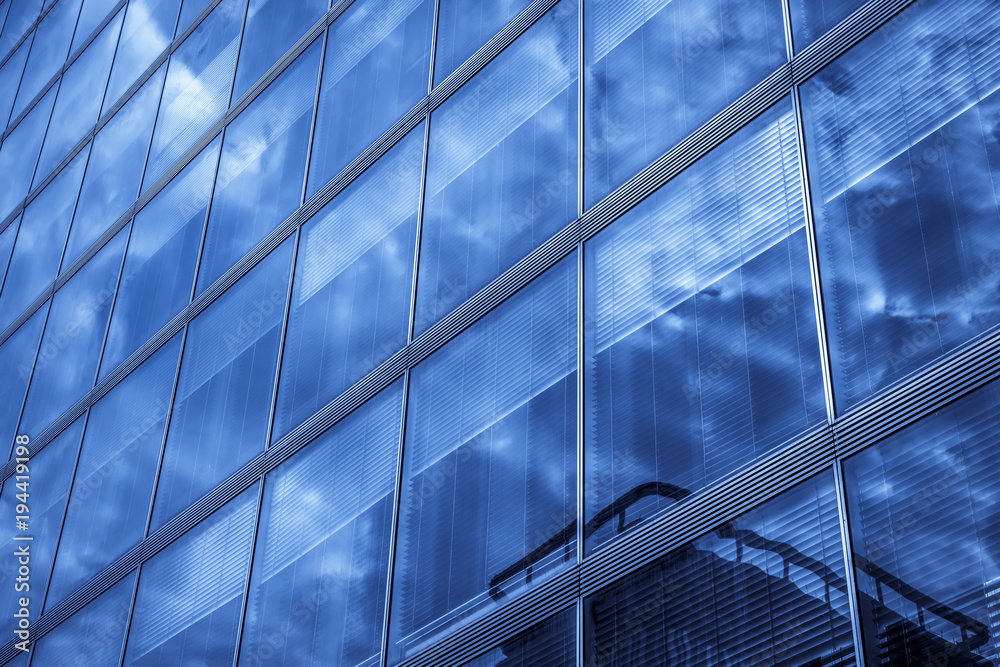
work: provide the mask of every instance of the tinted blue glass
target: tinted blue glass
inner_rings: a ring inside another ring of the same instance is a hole
[[[87,665],[111,665],[119,663],[137,573],[133,572],[127,576],[67,620],[36,641],[32,657],[34,665],[57,665],[83,667]]]
[[[9,271],[0,296],[0,329],[6,328],[54,279],[57,275],[86,163],[88,151],[84,149],[25,209],[11,258]]]
[[[577,216],[577,4],[573,1],[560,2],[432,114],[417,293],[415,335],[422,332]]]
[[[303,226],[282,366],[274,439],[282,437],[403,346],[407,336],[424,132],[420,125],[315,216]]]
[[[129,631],[124,665],[227,665],[233,663],[256,512],[258,486],[253,486],[154,557],[142,567],[136,599],[136,608]]]
[[[288,239],[224,294],[190,324],[159,477],[151,527],[153,531],[206,493],[264,449],[271,407],[294,239]]]
[[[495,607],[496,603],[570,560],[575,551],[575,531],[561,533],[576,517],[576,282],[574,256],[554,267],[413,369],[410,378],[403,477],[392,601],[390,655],[396,660],[473,615]],[[558,548],[526,564],[527,555],[555,537]]]
[[[63,264],[68,265],[93,242],[133,203],[136,198],[163,77],[163,68],[147,81],[99,132],[93,141],[91,153]]]
[[[50,610],[69,594],[142,539],[144,535],[162,437],[180,346],[178,334],[115,387],[91,408],[75,476],[46,606]]]
[[[20,114],[58,71],[67,56],[80,6],[82,0],[61,0],[53,9],[46,14],[36,29],[31,48],[12,112],[14,119]]]
[[[171,56],[147,166],[143,181],[143,189],[148,188],[171,166],[226,109],[237,54],[239,33],[246,0],[223,0]]]
[[[995,130],[1000,107],[1000,62],[994,57],[1000,48],[1000,4],[987,0],[928,0],[912,7],[802,86],[810,174],[819,241],[821,269],[837,406],[842,412],[1000,321],[1000,212],[1000,137]]]
[[[1000,552],[1000,448],[1000,388],[995,381],[846,461],[844,469],[864,640],[869,665],[935,664],[988,666],[1000,662],[1000,564],[995,556]]]
[[[636,496],[626,515],[630,526],[678,500],[677,494],[643,493],[659,484],[676,485],[684,495],[718,479],[826,417],[803,208],[794,117],[787,102],[774,108],[651,196],[587,244],[587,372],[586,515],[589,522],[613,503]],[[613,538],[624,524],[596,521],[590,528],[591,547]]]
[[[195,267],[221,141],[216,139],[135,216],[101,365],[101,378],[111,372],[183,309],[189,302],[193,284]]]
[[[63,75],[33,182],[40,183],[51,170],[92,127],[100,111],[102,95],[110,70],[121,25],[122,11],[118,14]]]
[[[377,664],[383,633],[385,596],[402,404],[402,381],[376,396],[267,477],[240,654],[240,665],[344,665]]]
[[[0,535],[0,584],[11,593],[0,597],[0,630],[8,637],[14,637],[18,622],[14,615],[19,607],[18,598],[22,595],[30,600],[28,607],[32,622],[40,615],[46,587],[51,570],[84,424],[82,416],[29,460],[25,474],[11,476],[4,482],[0,505],[0,510],[11,519],[3,523]],[[15,529],[14,517],[23,514],[15,509],[24,499],[17,496],[27,494],[27,504],[30,509],[27,532]],[[28,564],[30,571],[26,581],[16,579],[20,564]],[[22,562],[17,552],[22,553],[25,546],[27,553],[27,563]],[[15,588],[18,583],[27,584],[28,588],[19,591]],[[32,537],[30,541],[16,538]]]
[[[301,198],[321,43],[317,40],[227,127],[198,278],[198,292],[202,291],[234,265],[298,208]]]
[[[10,49],[29,28],[37,18],[42,5],[42,0],[10,0],[11,4],[0,37],[0,55],[6,54]],[[31,42],[30,36],[25,42]]]
[[[790,14],[793,39],[796,52],[801,51],[846,17],[853,11],[864,4],[864,0],[790,0]]]
[[[331,26],[326,53],[308,185],[308,196],[315,193],[427,94],[433,11],[432,0],[361,0],[352,4]]]
[[[53,85],[43,99],[39,101],[0,146],[0,174],[4,174],[4,187],[0,189],[0,220],[4,219],[22,200],[27,193],[44,135],[56,90]]]
[[[5,276],[8,265],[19,226],[20,218],[16,218],[9,223],[0,233],[0,275]],[[3,278],[0,276],[0,286],[3,284]]]
[[[584,15],[585,68],[585,201],[589,207],[657,158],[787,60],[781,0],[587,0]]]
[[[443,0],[440,2],[435,60],[435,84],[442,81],[469,58],[483,45],[509,23],[530,4],[530,0]]]
[[[129,0],[113,66],[103,104],[103,112],[105,114],[139,76],[171,42],[180,0]]]
[[[188,25],[208,3],[208,0],[183,0],[178,21],[178,33],[182,32]]]
[[[240,50],[232,99],[234,103],[319,19],[327,9],[327,0],[250,0]]]
[[[36,362],[21,421],[20,433],[38,434],[93,387],[104,337],[119,275],[128,229],[127,225],[55,294]]]
[[[584,649],[587,665],[645,666],[650,665],[855,665],[841,538],[833,476],[828,473],[801,484],[752,511],[688,543],[586,600],[584,618],[587,625]]]
[[[72,46],[70,52],[74,52],[90,35],[117,4],[117,0],[84,0],[74,34]]]
[[[0,385],[0,456],[6,457],[10,454],[26,392],[48,309],[48,304],[44,304],[0,346],[0,375],[4,380]],[[30,436],[38,435],[34,433],[24,433]]]
[[[576,621],[575,606],[570,608],[534,626],[473,660],[463,663],[463,667],[533,667],[537,665],[546,665],[550,667],[576,667]]]
[[[16,95],[30,46],[30,40],[26,40],[10,57],[0,68],[0,125],[6,126]]]

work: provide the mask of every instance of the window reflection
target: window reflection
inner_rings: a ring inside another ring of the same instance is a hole
[[[104,100],[102,113],[106,113],[140,75],[170,43],[172,38],[180,0],[129,0],[110,78]]]
[[[506,641],[500,646],[470,661],[463,663],[462,667],[529,667],[535,665],[545,665],[549,667],[572,667],[576,665],[576,607],[571,608],[539,623],[520,634]]]
[[[440,3],[435,58],[435,69],[434,80],[436,86],[460,66],[482,46],[505,27],[522,11],[530,4],[530,0],[442,0]]]
[[[57,88],[53,86],[9,135],[0,147],[0,174],[4,175],[4,187],[0,188],[0,220],[6,218],[22,200],[27,193],[46,128]]]
[[[28,105],[49,81],[66,59],[80,7],[81,0],[61,0],[53,9],[46,14],[36,29],[11,116],[15,119]]]
[[[0,346],[0,377],[4,377],[4,382],[0,383],[0,451],[4,457],[11,453],[24,400],[50,303],[45,303]],[[30,437],[35,434],[27,433]]]

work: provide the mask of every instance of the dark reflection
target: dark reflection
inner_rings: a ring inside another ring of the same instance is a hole
[[[571,607],[567,610],[559,613],[504,642],[498,647],[470,661],[463,663],[462,667],[533,667],[543,665],[547,667],[573,667],[576,663],[576,620],[575,607]]]
[[[442,81],[469,58],[483,45],[507,25],[530,4],[530,0],[444,0],[440,3],[436,43],[434,80],[436,85]]]

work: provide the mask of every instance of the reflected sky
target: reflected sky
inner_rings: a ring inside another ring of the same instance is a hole
[[[790,14],[793,39],[796,53],[800,52],[855,10],[863,5],[866,0],[790,0]]]
[[[9,7],[7,11],[7,16],[0,34],[0,54],[6,54],[31,25],[38,16],[43,0],[9,0]]]
[[[17,117],[42,89],[52,76],[57,73],[67,56],[80,6],[82,0],[60,0],[56,6],[46,14],[36,29],[11,116]]]
[[[70,52],[74,52],[90,35],[117,4],[117,0],[84,0],[77,23]]]
[[[0,377],[4,377],[4,382],[0,384],[0,452],[2,457],[8,457],[11,453],[21,411],[50,302],[41,307],[15,332],[0,347]]]
[[[438,84],[461,65],[481,47],[508,24],[530,4],[530,0],[442,0],[440,4],[436,42],[434,83]]]
[[[26,40],[0,69],[0,125],[6,126],[14,102],[25,63],[30,46],[30,40]]]
[[[180,0],[130,0],[127,6],[123,26],[117,48],[114,64],[104,99],[102,114],[107,112],[127,89],[167,46],[172,38]]]
[[[4,219],[22,200],[27,193],[46,128],[57,87],[53,86],[3,142],[0,148],[0,174],[4,174],[5,182],[4,187],[0,189],[0,220]]]

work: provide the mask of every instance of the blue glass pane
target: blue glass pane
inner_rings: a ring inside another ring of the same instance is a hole
[[[837,408],[841,412],[1000,322],[1000,189],[1000,136],[996,131],[1000,99],[1000,4],[990,0],[928,1],[915,5],[807,82],[802,91],[810,175],[820,249],[820,260]]]
[[[0,174],[4,175],[4,187],[0,189],[0,220],[4,219],[23,199],[27,193],[44,135],[56,90],[54,85],[48,92],[4,141],[0,149]]]
[[[864,4],[864,0],[790,0],[790,12],[793,40],[796,52],[800,52],[850,14],[856,9]]]
[[[48,304],[44,304],[15,332],[0,347],[0,375],[4,380],[0,385],[0,457],[6,458],[10,454],[20,415],[48,310]],[[35,433],[24,433],[30,436],[38,435]]]
[[[6,274],[7,267],[11,256],[15,240],[19,226],[20,218],[16,218],[9,223],[0,233],[0,285],[3,285],[3,278]]]
[[[11,258],[9,271],[0,296],[0,330],[9,325],[57,276],[63,252],[86,163],[88,152],[86,147],[25,209]]]
[[[79,418],[26,463],[26,469],[22,475],[13,475],[4,482],[0,505],[0,512],[9,519],[0,525],[0,583],[9,593],[0,597],[0,629],[7,638],[14,636],[19,623],[14,615],[20,606],[18,598],[22,596],[29,599],[28,609],[32,623],[39,617],[56,550],[85,419]],[[25,499],[21,494],[26,494],[26,504],[30,509],[27,529],[23,531],[16,528],[15,517],[24,513],[15,510]],[[18,580],[19,564],[28,564],[29,575]],[[27,560],[22,560],[19,554],[26,554]]]
[[[397,381],[267,476],[240,655],[240,665],[377,665],[382,641],[402,403],[402,381]]]
[[[86,429],[45,610],[50,610],[69,594],[142,539],[144,535],[164,426],[176,368],[181,336],[176,335],[92,407]]]
[[[228,665],[233,663],[256,512],[258,486],[254,485],[143,565],[136,598],[136,606],[128,636],[124,665]]]
[[[299,207],[304,177],[309,134],[319,62],[320,44],[317,40],[227,127],[198,277],[198,293],[202,291],[225,273]]]
[[[408,327],[424,130],[420,125],[303,226],[282,366],[274,439],[280,438],[405,345]]]
[[[417,293],[415,335],[421,333],[572,220],[577,214],[577,4],[573,1],[560,2],[432,114]]]
[[[998,519],[1000,488],[1000,386],[994,382],[845,461],[844,471],[864,642],[869,665],[936,664],[985,666],[1000,664],[1000,530]]]
[[[0,68],[0,126],[6,127],[19,85],[25,63],[30,46],[30,40],[26,40],[10,57]]]
[[[136,576],[134,571],[103,593],[81,610],[36,641],[31,661],[36,665],[60,665],[68,667],[84,667],[88,665],[114,665],[119,663],[127,625]]]
[[[93,141],[91,155],[70,234],[64,261],[66,267],[100,236],[136,199],[163,78],[162,66],[131,98],[100,131]]]
[[[327,10],[327,0],[250,0],[243,34],[232,99],[234,103],[292,46]]]
[[[589,208],[770,74],[787,59],[781,0],[587,0],[584,13],[585,103],[585,200]]]
[[[127,225],[55,294],[36,362],[21,421],[20,432],[35,435],[42,431],[93,387],[100,355],[120,271],[128,230]]]
[[[61,0],[53,9],[46,14],[36,29],[31,48],[11,116],[16,118],[57,72],[66,59],[78,13],[80,8],[81,0]]]
[[[180,0],[129,0],[112,71],[104,98],[102,113],[106,113],[140,75],[171,42]]]
[[[135,216],[101,365],[100,378],[110,373],[184,308],[190,300],[196,262],[221,141],[217,138]]]
[[[76,27],[70,53],[74,52],[90,35],[117,4],[117,0],[84,0]]]
[[[533,667],[537,665],[544,665],[550,667],[576,667],[576,607],[570,608],[536,625],[508,640],[492,650],[470,661],[463,663],[462,667]]]
[[[208,0],[183,0],[178,21],[177,33],[180,34],[204,8],[208,4]]]
[[[587,330],[586,419],[586,487],[589,548],[614,538],[626,521],[611,521],[605,509],[616,503],[630,526],[730,472],[805,429],[823,421],[826,416],[802,198],[794,116],[787,101],[772,109],[626,214],[587,244],[586,267]]]
[[[224,112],[227,106],[238,46],[239,33],[246,0],[223,0],[171,56],[145,175],[142,182],[144,190],[156,181]]]
[[[763,505],[678,548],[651,564],[585,600],[586,639],[584,646],[586,664],[644,667],[648,665],[778,665],[789,666],[855,665],[855,660],[836,495],[831,474],[826,473],[803,483]]]
[[[439,83],[460,66],[482,46],[507,25],[530,4],[530,0],[441,0],[439,10],[438,27],[435,57],[435,84]]]
[[[327,46],[310,170],[307,195],[311,196],[368,147],[371,142],[388,129],[427,94],[433,13],[433,2],[429,0],[360,0],[354,3],[332,24]]]
[[[576,258],[570,256],[411,370],[404,467],[394,575],[390,638],[390,660],[405,657],[458,624],[495,607],[500,600],[522,590],[568,562],[575,562],[575,529],[562,531],[576,519],[576,405],[577,285]],[[528,556],[546,542],[557,545],[539,558]]]
[[[288,239],[190,323],[158,483],[151,528],[155,530],[264,450],[271,407],[294,239]]]
[[[100,112],[102,92],[108,77],[115,51],[123,12],[116,16],[64,74],[54,106],[51,119],[34,178],[35,185],[40,183],[51,170],[92,127]]]
[[[10,0],[11,4],[0,37],[0,56],[5,55],[37,18],[42,7],[42,0]],[[31,42],[30,38],[25,41]]]

